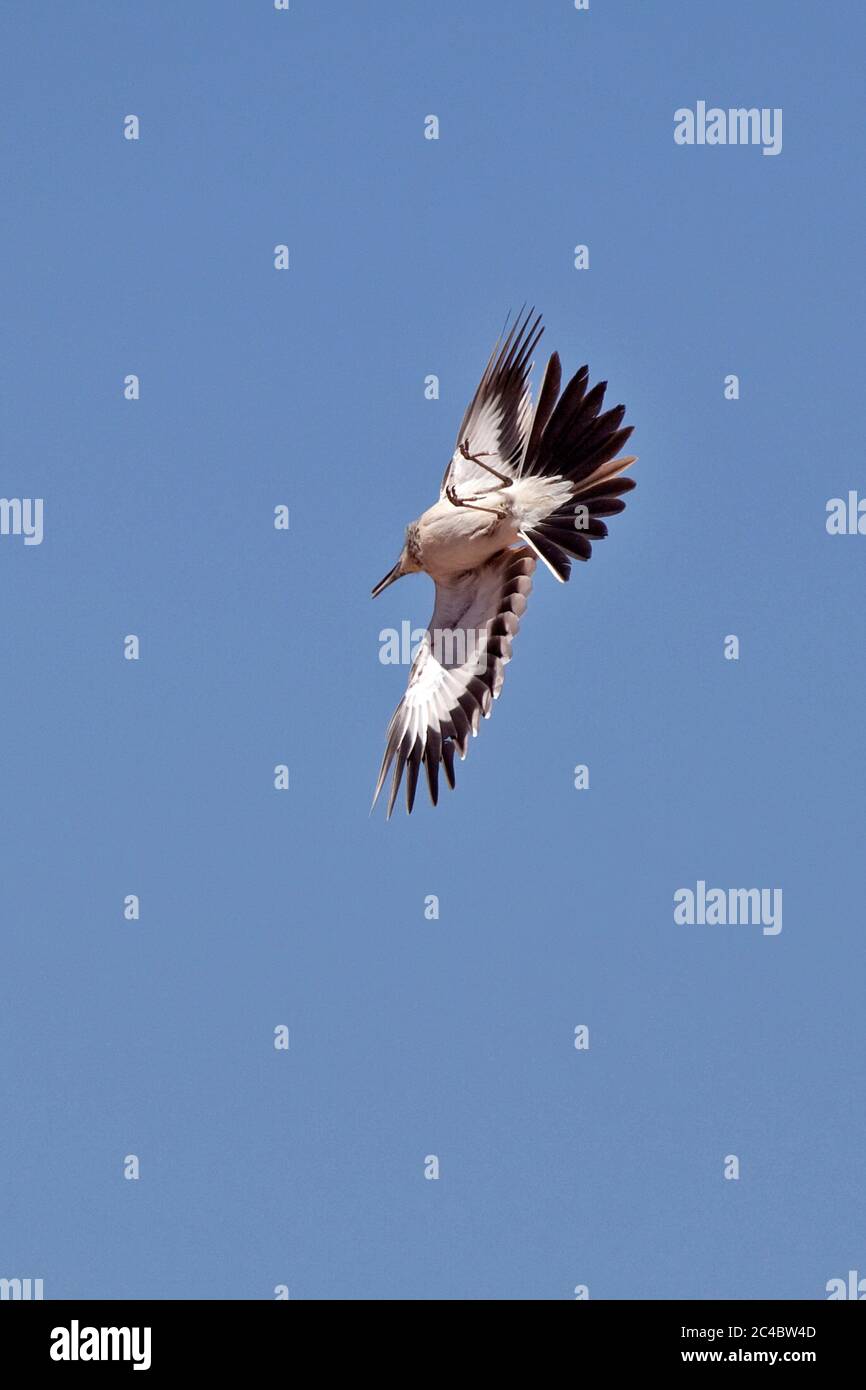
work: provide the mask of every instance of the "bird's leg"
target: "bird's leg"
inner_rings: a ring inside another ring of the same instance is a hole
[[[499,472],[491,466],[482,461],[484,457],[489,456],[489,451],[483,451],[478,454],[473,454],[469,452],[469,442],[468,438],[459,446],[461,454],[468,460],[474,462],[497,478],[501,483],[504,488],[513,485],[513,479]]]
[[[502,516],[500,509],[496,508],[483,507],[474,505],[474,499],[462,499],[457,496],[454,490],[453,485],[449,485],[446,489],[446,498],[456,507],[464,507],[493,514],[497,516]]]

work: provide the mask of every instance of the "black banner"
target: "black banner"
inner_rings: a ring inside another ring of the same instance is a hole
[[[129,1301],[0,1302],[0,1325],[5,1365],[16,1364],[21,1374],[50,1372],[52,1376],[98,1375],[100,1368],[152,1376],[187,1371],[222,1374],[272,1366],[287,1371],[305,1349],[317,1357],[321,1369],[344,1357],[362,1367],[375,1345],[379,1359],[384,1336],[393,1349],[416,1317],[427,1339],[435,1323],[435,1350],[425,1343],[424,1375],[438,1356],[453,1367],[453,1352],[441,1338],[450,1328],[489,1365],[492,1345],[475,1312],[469,1325],[466,1312],[433,1311],[423,1303],[406,1303],[397,1324],[380,1316],[381,1303],[364,1304],[362,1323],[353,1312],[353,1303],[176,1301]],[[805,1365],[823,1374],[857,1365],[865,1325],[858,1310],[835,1301],[750,1302],[577,1301],[545,1314],[545,1356],[556,1350],[612,1372],[636,1369],[649,1374],[677,1367]],[[513,1314],[501,1346],[509,1352],[536,1335],[537,1306],[522,1329]],[[345,1334],[336,1342],[331,1334],[336,1321]]]

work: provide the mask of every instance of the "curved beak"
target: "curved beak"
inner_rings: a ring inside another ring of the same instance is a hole
[[[390,585],[402,576],[403,572],[402,565],[402,556],[391,570],[371,591],[371,596],[374,598]]]

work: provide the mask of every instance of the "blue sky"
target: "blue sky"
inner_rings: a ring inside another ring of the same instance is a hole
[[[43,1277],[46,1297],[268,1298],[284,1283],[296,1299],[558,1299],[585,1283],[592,1298],[821,1298],[828,1279],[865,1267],[863,1114],[864,538],[826,535],[826,500],[866,486],[860,435],[862,98],[856,5],[621,3],[347,3],[93,0],[85,6],[4,5],[3,496],[45,498],[44,543],[0,536],[4,608],[2,1065],[0,1277]],[[635,426],[638,491],[566,589],[539,573],[501,699],[436,811],[367,817],[386,724],[407,674],[378,662],[380,629],[428,621],[433,586],[414,575],[371,604],[368,591],[396,559],[405,524],[432,503],[462,415],[506,310],[535,302],[568,372],[587,361]],[[674,145],[674,110],[697,103],[784,109],[783,152]],[[674,925],[673,892],[697,883],[783,888],[784,930]],[[123,921],[127,893],[141,895],[141,921]],[[273,270],[275,244],[290,245],[291,270]],[[272,789],[276,763],[290,766],[290,791]],[[141,660],[122,659],[127,633],[141,637]],[[140,375],[141,400],[123,400],[126,374]],[[126,114],[140,116],[141,140],[123,140]],[[575,764],[590,766],[590,790],[573,790]],[[123,1180],[124,1155],[139,1156],[140,1181]],[[575,244],[590,246],[590,270],[572,268]],[[278,503],[291,510],[289,533],[272,529]],[[289,1053],[273,1050],[276,1025],[290,1027]],[[740,400],[723,399],[726,374],[740,376]],[[722,1179],[726,1154],[739,1156],[740,1180]],[[729,633],[740,637],[740,661],[722,659]],[[574,1051],[576,1025],[589,1025],[590,1050]],[[426,895],[440,896],[440,920],[424,920]],[[424,400],[427,374],[440,376],[440,400]],[[439,1181],[424,1180],[426,1155],[440,1158]]]

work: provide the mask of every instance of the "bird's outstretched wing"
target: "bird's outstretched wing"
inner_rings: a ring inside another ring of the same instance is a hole
[[[454,750],[463,759],[470,734],[476,734],[481,716],[489,717],[493,700],[499,695],[512,645],[531,588],[536,559],[526,547],[502,551],[477,570],[464,574],[447,584],[437,583],[433,617],[411,668],[407,689],[388,726],[386,748],[373,801],[374,807],[393,761],[394,766],[387,811],[390,818],[405,768],[407,811],[412,811],[421,763],[425,766],[432,803],[437,804],[440,763],[450,786],[454,787]]]
[[[489,490],[498,484],[491,472],[466,457],[466,453],[484,457],[484,462],[501,475],[514,478],[526,447],[526,436],[532,420],[532,407],[528,379],[532,364],[532,355],[542,335],[541,316],[530,310],[518,316],[507,335],[496,342],[480,382],[461,422],[454,453],[442,480],[440,499],[450,487],[459,498]]]

